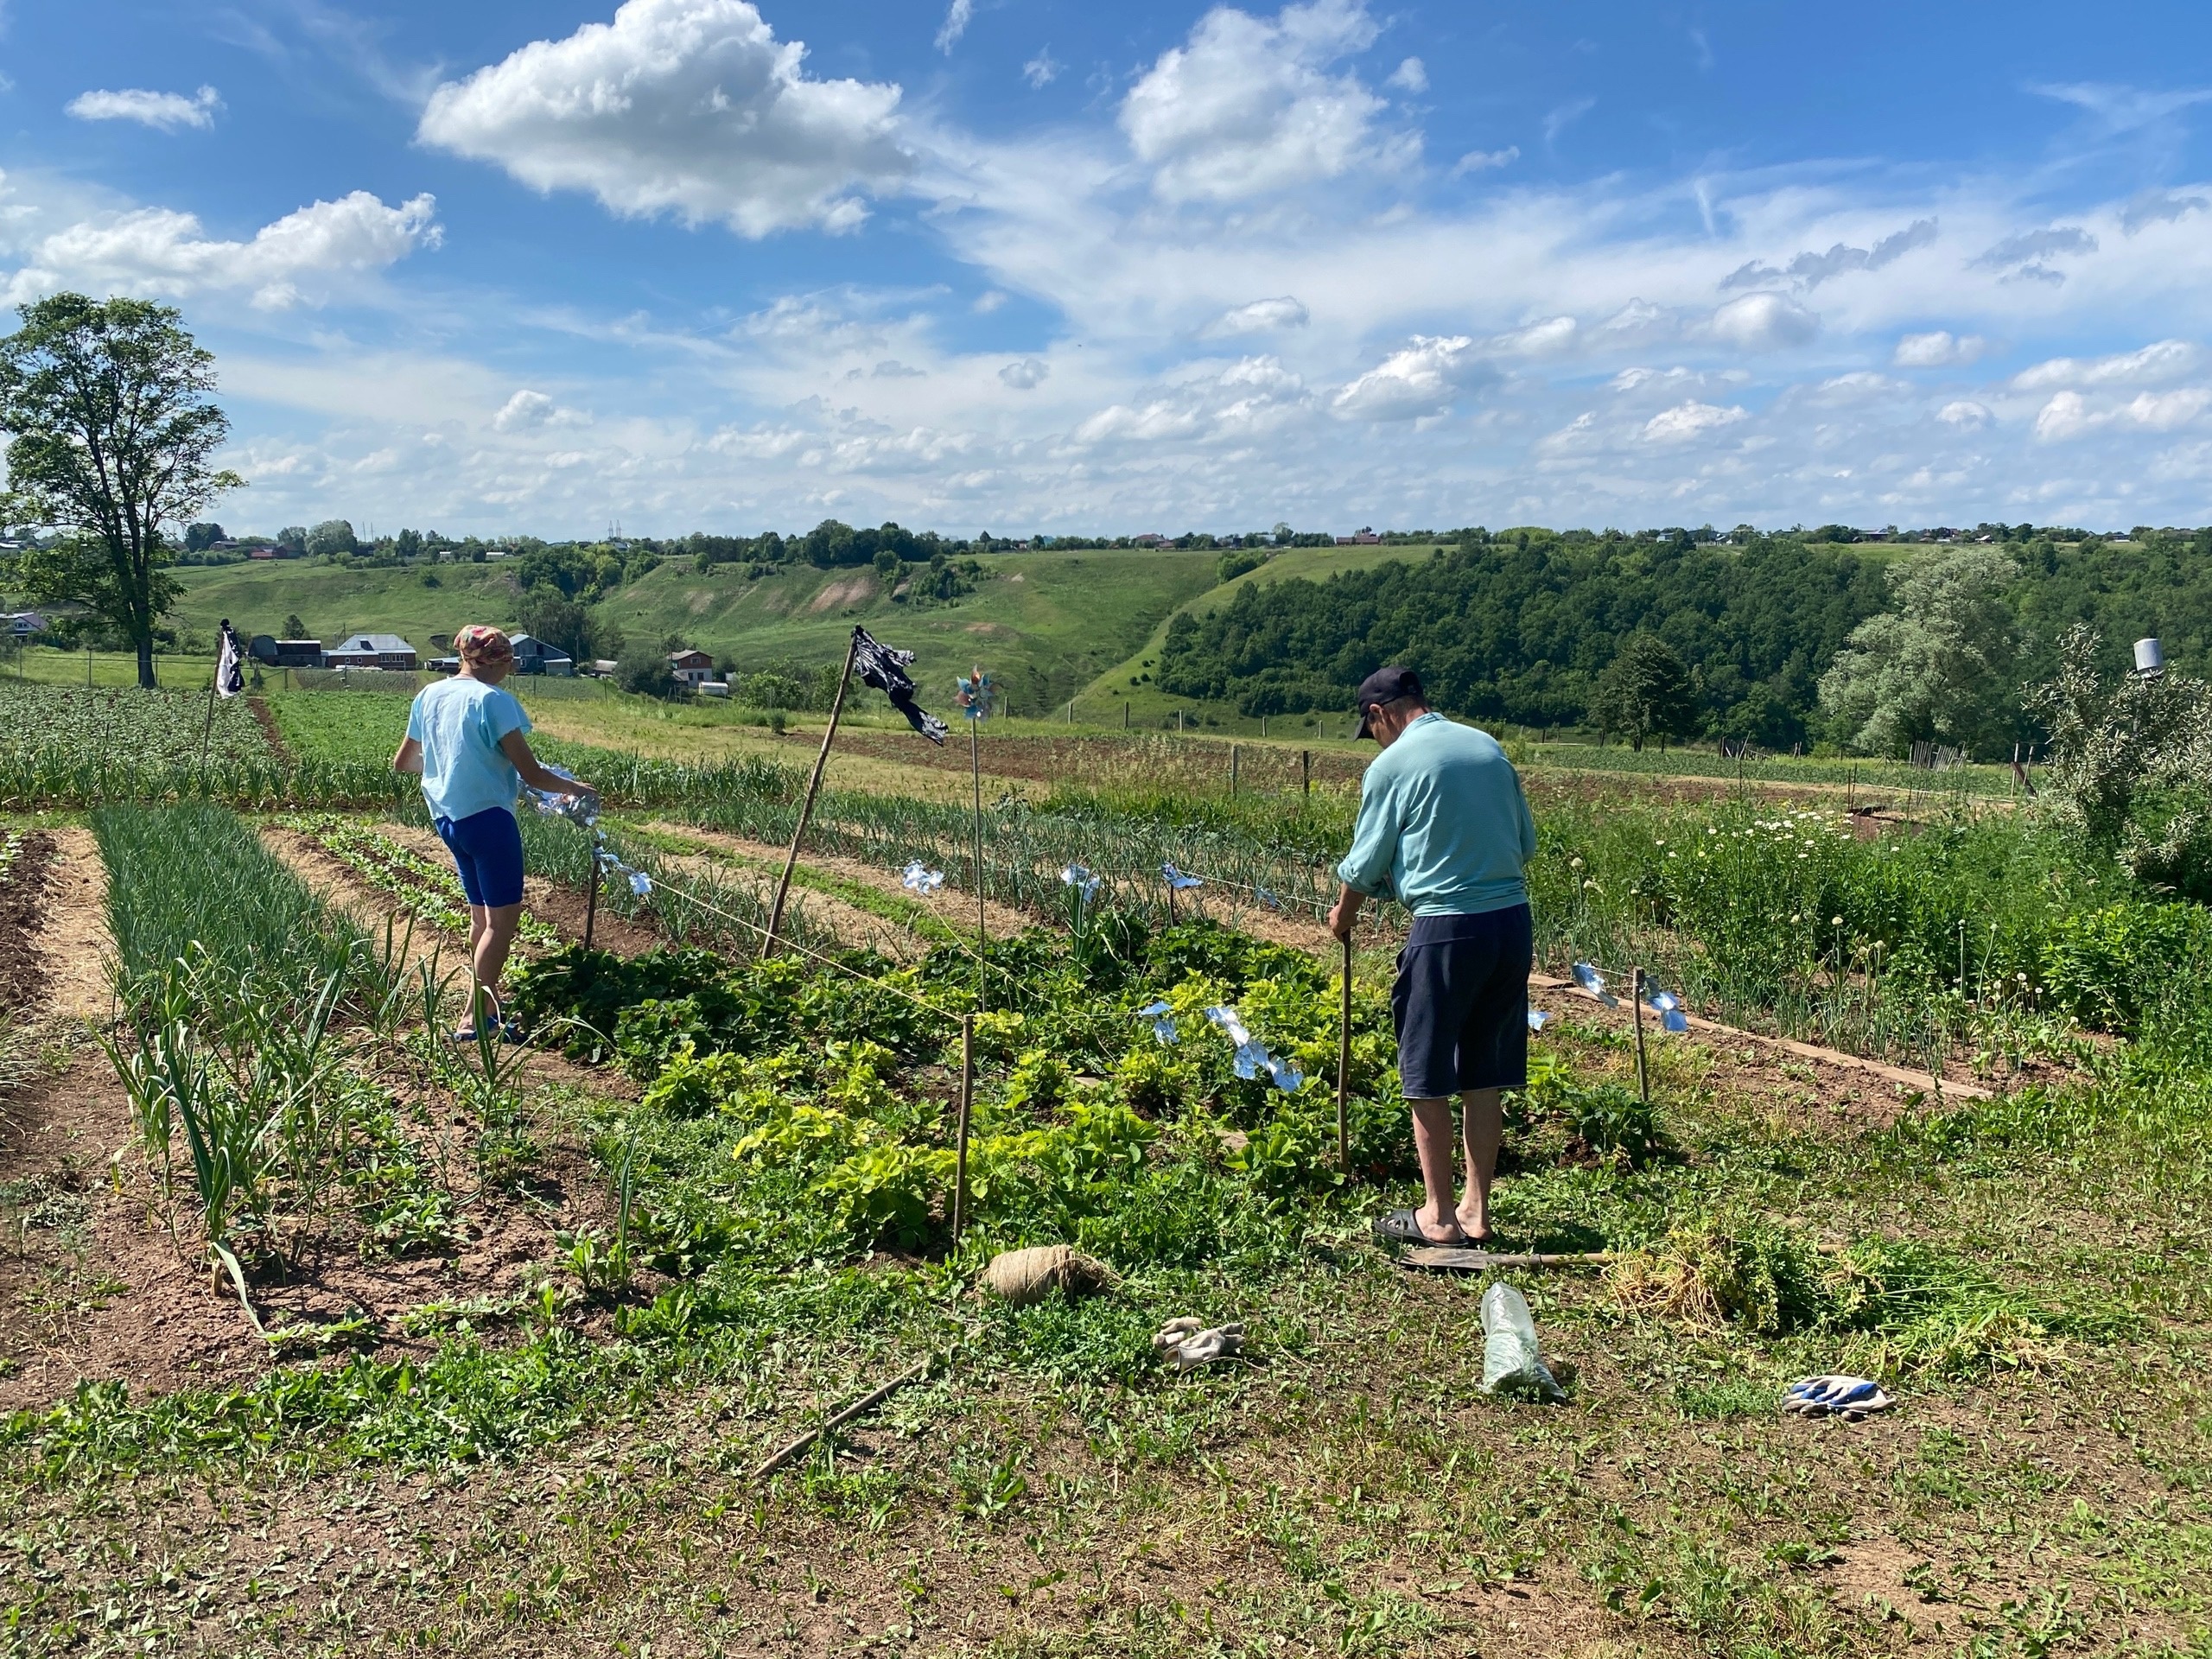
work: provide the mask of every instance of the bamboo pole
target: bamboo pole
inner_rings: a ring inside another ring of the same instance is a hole
[[[1352,998],[1353,944],[1349,936],[1342,941],[1342,979],[1340,1005],[1340,1033],[1337,1089],[1337,1128],[1339,1171],[1350,1178],[1348,1114]]]
[[[968,1154],[974,1079],[974,1015],[963,1016],[962,1027],[962,1077],[957,1109],[956,1134],[956,1166],[950,1229],[952,1247],[957,1251],[966,1224]]]
[[[805,793],[784,869],[779,879],[771,912],[767,937],[760,949],[763,957],[774,954],[798,852],[818,793],[851,677],[857,639],[850,641],[822,744]]]
[[[844,1408],[815,1429],[808,1431],[777,1451],[753,1471],[753,1478],[756,1483],[768,1478],[811,1446],[816,1441],[879,1405],[893,1392],[925,1376],[934,1360],[926,1357],[915,1367],[885,1383]]]

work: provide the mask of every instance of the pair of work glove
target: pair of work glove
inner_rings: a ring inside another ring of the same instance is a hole
[[[1805,1377],[1785,1392],[1781,1404],[1783,1411],[1806,1416],[1839,1415],[1853,1421],[1888,1408],[1893,1402],[1874,1380],[1846,1375],[1834,1374]]]
[[[1185,1372],[1224,1357],[1236,1355],[1243,1351],[1245,1332],[1241,1321],[1206,1329],[1197,1318],[1185,1316],[1169,1320],[1153,1338],[1154,1351],[1164,1362],[1173,1362],[1179,1372]]]

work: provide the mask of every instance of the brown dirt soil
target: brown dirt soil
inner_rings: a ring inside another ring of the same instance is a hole
[[[281,762],[289,762],[294,758],[264,699],[259,696],[250,696],[247,701],[247,707],[258,725],[272,754]]]
[[[48,873],[57,849],[51,832],[35,830],[23,836],[14,862],[0,888],[0,1013],[30,1009],[46,1001],[48,971],[36,952],[35,940],[40,930],[47,897]]]
[[[44,973],[45,1013],[61,1020],[99,1021],[110,1016],[111,1003],[106,959],[111,947],[106,922],[106,873],[95,838],[88,829],[68,825],[48,831],[53,847],[47,864],[43,922],[36,936],[35,949]]]
[[[281,1357],[251,1327],[232,1290],[172,1242],[137,1148],[128,1097],[103,1054],[82,1045],[64,1070],[21,1089],[0,1113],[0,1183],[11,1225],[27,1221],[22,1250],[0,1263],[0,1411],[48,1402],[86,1379],[124,1378],[137,1395],[251,1380]],[[296,1268],[270,1260],[254,1265],[249,1283],[264,1326],[325,1323],[365,1313],[372,1324],[363,1344],[385,1354],[432,1351],[438,1334],[405,1335],[398,1317],[427,1302],[513,1295],[545,1270],[557,1230],[613,1225],[613,1205],[604,1175],[588,1149],[543,1118],[531,1128],[540,1149],[510,1189],[486,1189],[457,1204],[458,1243],[445,1250],[385,1257],[366,1249],[351,1221],[304,1249]],[[99,965],[107,949],[97,850],[86,831],[60,830],[60,887],[76,894],[69,906],[50,910],[39,954],[51,958],[57,933],[76,959]],[[299,835],[270,828],[263,836],[277,856],[380,938],[387,908]],[[464,1193],[473,1181],[474,1127],[442,1095],[403,1117],[404,1133],[430,1167],[450,1167]],[[626,1094],[620,1079],[579,1068],[556,1053],[531,1051],[520,1058],[517,1080],[525,1095],[549,1085]],[[569,1312],[585,1325],[605,1323],[606,1309]],[[108,1013],[104,983],[94,1018]],[[407,1080],[395,1074],[380,1080],[395,1090]],[[430,945],[417,943],[410,956],[425,958]],[[177,1172],[189,1206],[190,1176]]]
[[[189,1166],[176,1172],[182,1248],[172,1243],[137,1151],[128,1098],[104,1056],[86,1047],[67,1072],[27,1091],[14,1103],[22,1128],[0,1140],[0,1180],[28,1198],[24,1253],[0,1272],[0,1354],[16,1363],[0,1379],[0,1412],[51,1402],[85,1380],[125,1379],[137,1396],[251,1380],[281,1357],[251,1327],[230,1284],[192,1261]],[[427,1302],[518,1294],[554,1255],[556,1230],[612,1226],[613,1205],[600,1168],[584,1148],[542,1132],[543,1149],[515,1191],[486,1192],[459,1211],[459,1246],[448,1251],[380,1258],[345,1234],[308,1249],[297,1270],[264,1262],[249,1274],[256,1311],[266,1328],[368,1315],[372,1327],[362,1345],[385,1356],[435,1350],[436,1332],[410,1338],[398,1328],[399,1316]],[[434,1133],[461,1169],[468,1167],[470,1133],[450,1119]]]

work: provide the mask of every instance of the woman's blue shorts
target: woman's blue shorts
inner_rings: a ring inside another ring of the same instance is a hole
[[[433,817],[434,827],[453,856],[468,906],[494,907],[520,904],[524,891],[524,853],[518,824],[513,812],[496,806],[457,821],[442,817]]]

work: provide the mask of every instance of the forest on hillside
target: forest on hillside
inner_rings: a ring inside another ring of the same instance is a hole
[[[1606,673],[1631,645],[1682,667],[1674,735],[1738,739],[1773,749],[1848,740],[1857,728],[1837,709],[1822,710],[1821,682],[1863,626],[1900,605],[1899,576],[1974,560],[1996,580],[1977,624],[1989,639],[1989,708],[1974,725],[1975,745],[2037,734],[2019,709],[2018,687],[2053,671],[2061,635],[2077,621],[2098,629],[2108,666],[2121,667],[2134,638],[2161,635],[2170,659],[2200,674],[2212,649],[2212,531],[2137,532],[2134,539],[2056,536],[2024,525],[1989,545],[1868,546],[1789,532],[1722,543],[1686,533],[1465,530],[1427,560],[1387,563],[1326,579],[1251,582],[1220,608],[1173,619],[1156,664],[1156,683],[1173,695],[1230,702],[1247,715],[1342,710],[1363,675],[1391,662],[1416,668],[1440,708],[1471,717],[1535,727],[1604,724]]]

